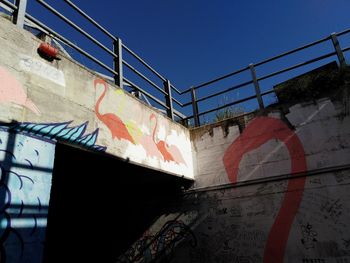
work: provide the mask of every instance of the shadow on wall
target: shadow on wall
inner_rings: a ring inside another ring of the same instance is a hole
[[[0,259],[1,262],[26,262],[31,263],[42,261],[43,244],[45,237],[45,232],[47,219],[48,203],[50,190],[54,148],[54,144],[11,131],[8,126],[0,126],[0,223],[0,248],[1,246]]]
[[[154,222],[159,216],[167,212],[170,203],[174,202],[183,187],[189,187],[191,182],[185,179],[137,166],[103,154],[97,154],[85,151],[62,144],[57,144],[49,212],[46,246],[45,251],[45,262],[116,262],[120,254],[126,251]]]

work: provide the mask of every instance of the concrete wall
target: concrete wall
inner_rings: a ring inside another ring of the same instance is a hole
[[[13,263],[22,262],[33,263],[42,262],[45,233],[51,185],[52,171],[53,167],[55,146],[54,142],[34,137],[8,129],[8,127],[0,126],[0,221],[1,225],[0,232],[0,261]]]
[[[181,203],[175,205],[149,229],[138,242],[120,258],[119,262],[161,262],[164,258],[170,262],[307,262],[350,262],[350,229],[348,225],[350,218],[350,133],[349,98],[345,89],[343,96],[321,99],[315,102],[294,105],[285,110],[273,109],[260,116],[248,115],[209,126],[196,129],[192,131],[195,171],[195,188],[185,195]]]
[[[350,120],[348,109],[349,102],[324,98],[314,102],[292,105],[286,114],[279,110],[273,110],[264,116],[255,116],[251,114],[234,119],[192,130],[193,151],[195,172],[195,186],[198,188],[245,181],[287,174],[293,171],[299,172],[350,164]],[[293,160],[296,164],[293,167]]]
[[[99,77],[71,60],[64,58],[50,62],[40,57],[37,51],[40,41],[27,31],[18,29],[4,18],[0,18],[0,117],[0,121],[5,123],[14,122],[44,124],[68,123],[70,127],[83,125],[84,130],[80,130],[80,135],[89,133],[90,137],[85,137],[78,140],[74,137],[65,136],[64,140],[85,147],[93,145],[100,145],[94,150],[102,150],[108,153],[134,163],[180,176],[193,178],[192,158],[189,131],[182,126],[169,120],[156,110],[142,103],[124,91],[107,83]],[[42,133],[40,129],[35,133]]]
[[[281,214],[283,203],[291,192],[286,191],[288,181],[276,181],[236,188],[227,188],[198,192],[186,195],[181,207],[175,212],[161,217],[158,222],[147,231],[139,241],[116,262],[160,262],[185,263],[189,262],[204,263],[214,263],[240,262],[245,263],[276,262],[316,262],[337,263],[350,261],[350,252],[349,248],[350,232],[348,225],[350,218],[349,192],[350,170],[341,171],[324,173],[308,177],[302,190],[302,200],[295,215],[286,213]]]

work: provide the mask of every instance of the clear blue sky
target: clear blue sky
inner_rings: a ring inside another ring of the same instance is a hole
[[[125,44],[140,55],[163,75],[169,79],[181,90],[227,73],[242,67],[326,36],[335,31],[341,31],[350,27],[350,0],[269,0],[263,1],[259,0],[241,1],[228,0],[224,1],[194,0],[131,0],[125,1],[113,0],[103,1],[71,0],[111,32],[122,39]],[[31,3],[30,10],[37,18],[39,13],[43,20],[48,19],[40,6]],[[46,1],[62,11],[66,10],[66,5],[57,0]],[[59,32],[63,34],[73,34],[68,26],[61,27]],[[67,16],[79,23],[79,19],[75,13],[67,12]],[[100,35],[94,28],[87,26],[88,31]],[[345,39],[341,42],[345,46],[349,46],[350,42]],[[55,24],[55,20],[50,18],[49,22]]]

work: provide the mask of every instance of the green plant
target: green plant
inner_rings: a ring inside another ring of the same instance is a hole
[[[229,118],[233,118],[237,116],[241,115],[245,113],[244,107],[240,105],[236,105],[234,106],[230,106],[221,110],[217,111],[215,114],[213,121],[216,122]]]

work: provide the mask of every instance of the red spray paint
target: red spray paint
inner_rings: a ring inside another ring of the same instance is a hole
[[[229,146],[224,155],[223,160],[229,179],[232,183],[236,183],[239,168],[239,164],[245,154],[257,148],[270,140],[275,139],[282,141],[288,149],[291,160],[291,174],[303,172],[307,170],[306,160],[303,146],[298,137],[285,123],[278,119],[267,117],[258,117],[251,122],[237,139]],[[294,178],[289,180],[286,193],[282,202],[279,212],[269,233],[268,239],[265,247],[264,258],[264,263],[282,263],[290,230],[295,216],[301,203],[305,182],[305,177]]]

